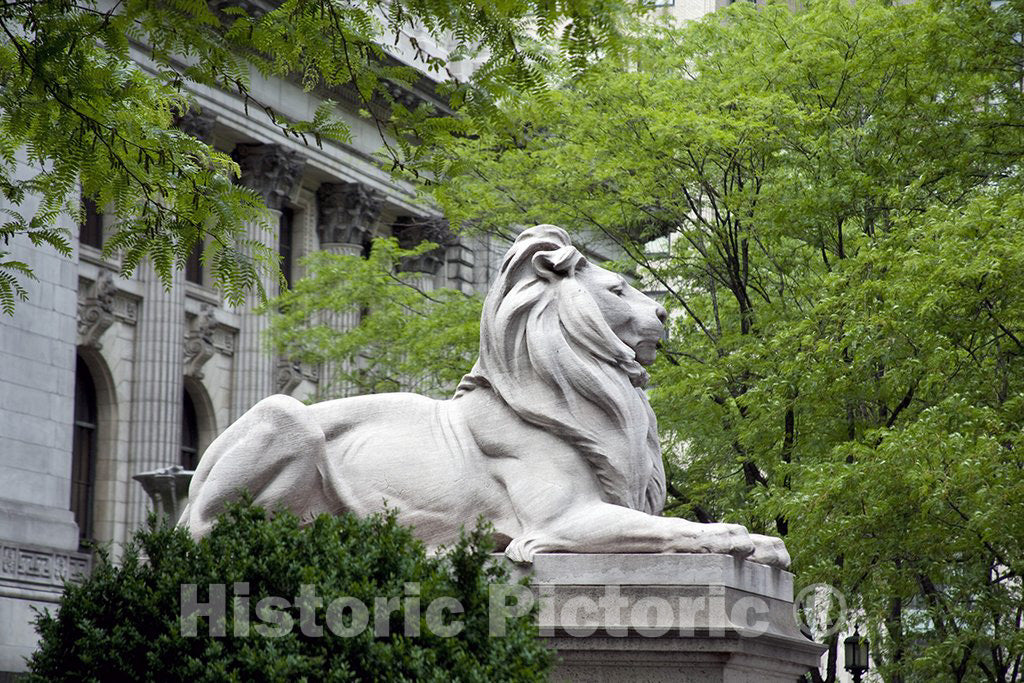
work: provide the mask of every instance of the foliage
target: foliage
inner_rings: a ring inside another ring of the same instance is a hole
[[[208,537],[197,543],[182,528],[155,527],[138,534],[117,567],[103,555],[87,581],[67,586],[57,615],[41,614],[37,622],[42,644],[30,661],[30,681],[103,680],[162,681],[253,681],[362,680],[429,681],[544,680],[551,655],[536,637],[535,614],[508,620],[505,638],[488,636],[488,587],[509,580],[504,568],[491,562],[488,529],[478,528],[442,554],[430,555],[392,515],[367,518],[321,516],[303,528],[295,516],[284,512],[268,519],[263,511],[246,503],[231,506]],[[372,613],[366,631],[351,637],[338,636],[325,625],[327,606],[338,597],[354,597],[372,609],[376,597],[401,599],[387,621],[390,635],[375,637]],[[207,618],[198,619],[197,635],[184,635],[180,625],[182,585],[199,585],[196,601],[207,603],[211,584],[226,584],[225,636],[212,636]],[[434,634],[428,626],[427,607],[435,597],[455,597],[466,611],[450,617],[461,621],[465,629],[450,638]],[[261,617],[257,604],[266,597],[281,597],[291,603]],[[272,637],[253,630],[272,621],[294,626]],[[311,586],[323,604],[296,601],[304,584]],[[408,601],[410,581],[419,585],[420,613]],[[420,624],[420,636],[403,635],[408,611],[410,623]],[[248,603],[237,602],[244,591],[236,582],[248,584]],[[236,616],[236,602],[249,620]],[[314,625],[322,627],[322,637],[315,635]]]
[[[398,272],[403,262],[438,247],[428,241],[411,250],[399,248],[395,239],[376,239],[368,257],[317,252],[303,260],[308,274],[269,305],[277,311],[269,327],[269,343],[282,355],[326,368],[319,387],[319,399],[350,394],[410,391],[442,396],[451,393],[475,360],[479,342],[480,298],[447,289],[425,292],[417,288],[414,274]],[[345,321],[353,323],[347,330],[339,332]]]
[[[408,88],[419,73],[388,58],[381,45],[399,41],[401,33],[424,30],[451,48],[451,62],[485,55],[484,65],[468,83],[452,82],[445,93],[455,107],[477,109],[512,86],[534,91],[544,85],[537,65],[550,58],[525,32],[532,26],[542,38],[557,40],[570,63],[581,65],[589,55],[614,43],[618,0],[514,1],[411,0],[354,4],[327,0],[286,0],[252,13],[240,4],[195,2],[38,0],[0,3],[0,197],[5,218],[0,225],[0,240],[24,233],[36,245],[48,245],[67,256],[70,252],[69,234],[56,226],[59,215],[81,216],[80,194],[115,213],[114,234],[104,247],[107,255],[118,253],[126,276],[147,256],[167,285],[173,269],[182,267],[196,244],[207,244],[203,257],[230,302],[238,303],[252,287],[260,288],[259,269],[276,267],[276,255],[245,235],[246,223],[269,224],[267,213],[255,195],[231,182],[239,170],[230,158],[173,127],[174,118],[190,110],[190,90],[207,86],[239,96],[248,108],[263,111],[285,134],[319,142],[324,138],[348,141],[349,128],[334,116],[334,104],[327,98],[309,121],[292,120],[269,104],[257,100],[249,86],[252,75],[298,79],[306,91],[322,96],[345,87],[359,95],[366,116],[375,116],[408,149],[404,136],[418,129],[444,129],[446,120],[424,106],[412,112],[396,102],[389,87]],[[8,253],[0,249],[0,304],[8,314],[25,294],[18,277],[32,277],[29,265],[3,258]],[[425,52],[413,37],[410,41],[425,70],[441,74],[450,62]]]
[[[928,0],[895,6],[879,1],[815,0],[796,12],[783,3],[737,4],[689,26],[637,26],[632,46],[542,97],[523,96],[503,103],[507,122],[472,137],[435,137],[418,160],[435,180],[430,187],[454,222],[500,233],[510,226],[552,221],[587,236],[614,240],[649,288],[662,291],[673,316],[671,335],[652,374],[652,398],[669,456],[671,511],[707,521],[725,519],[786,538],[802,583],[827,582],[846,594],[872,635],[874,664],[886,680],[1014,680],[1024,665],[1024,468],[1020,440],[1024,386],[1024,232],[1021,64],[1024,3]],[[837,640],[830,643],[833,681]]]

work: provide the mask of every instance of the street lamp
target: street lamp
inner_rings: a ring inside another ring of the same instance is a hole
[[[868,670],[869,652],[869,644],[868,640],[860,635],[855,626],[855,633],[844,640],[845,660],[845,669],[853,675],[854,683],[861,683],[862,677]]]

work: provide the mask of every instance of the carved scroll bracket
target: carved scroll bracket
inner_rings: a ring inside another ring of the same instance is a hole
[[[77,324],[79,345],[100,349],[102,345],[99,340],[116,319],[115,310],[115,299],[118,289],[114,281],[113,274],[108,270],[101,270],[97,278],[87,290],[85,298],[79,301],[78,308],[78,319]]]

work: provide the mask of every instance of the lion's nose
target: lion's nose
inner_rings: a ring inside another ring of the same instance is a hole
[[[656,315],[663,325],[667,320],[667,313],[666,309],[662,306],[658,305],[656,309]]]

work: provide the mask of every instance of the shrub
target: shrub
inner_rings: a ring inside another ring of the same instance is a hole
[[[57,616],[42,612],[35,623],[42,642],[29,663],[29,681],[348,681],[353,680],[422,681],[533,681],[545,679],[553,657],[536,636],[535,616],[531,613],[507,620],[504,637],[489,636],[488,610],[489,586],[509,582],[505,568],[491,561],[489,531],[481,527],[464,535],[454,547],[432,556],[392,515],[367,518],[321,516],[304,528],[291,513],[268,514],[246,502],[230,506],[209,536],[197,543],[183,530],[150,524],[128,547],[118,567],[102,552],[90,577],[82,583],[67,585]],[[197,618],[197,635],[189,635],[182,607],[191,584],[197,585],[196,602],[217,604],[217,585],[225,585],[225,614],[219,618]],[[428,606],[437,597],[456,598],[465,612],[443,614],[443,624],[462,623],[460,633],[446,638],[428,626]],[[343,597],[356,598],[369,608],[368,626],[355,636],[334,632],[352,626],[352,609],[329,622],[331,601]],[[259,600],[273,596],[286,599],[291,605],[276,610],[258,609]],[[312,586],[321,603],[298,599],[302,585]],[[392,598],[393,613],[375,609],[375,599]],[[406,612],[419,635],[405,635]]]

